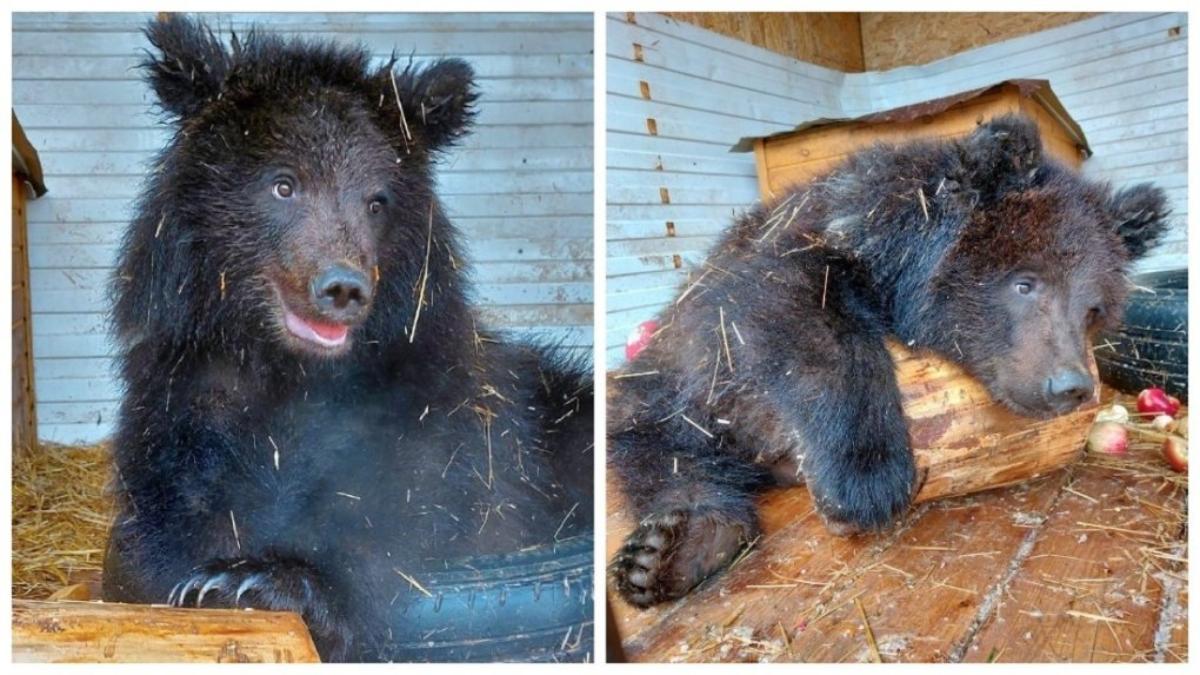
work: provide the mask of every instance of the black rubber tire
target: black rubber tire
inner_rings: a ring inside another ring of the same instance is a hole
[[[397,653],[386,655],[390,659],[421,662],[481,662],[498,661],[577,662],[594,660],[593,615],[593,537],[588,535],[507,555],[479,556],[460,561],[448,561],[444,571],[421,573],[419,582],[429,595],[412,588],[394,600],[391,623]]]
[[[1098,334],[1094,342],[1096,347],[1094,351],[1101,380],[1124,393],[1135,394],[1148,387],[1160,387],[1187,403],[1187,270],[1173,270],[1136,276],[1132,280],[1136,288],[1130,295],[1122,324],[1115,330]]]

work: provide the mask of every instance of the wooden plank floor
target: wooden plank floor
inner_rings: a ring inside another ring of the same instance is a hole
[[[1170,472],[1153,447],[1135,446],[1125,459],[1089,456],[1077,465],[1028,484],[922,505],[898,526],[883,534],[843,539],[825,533],[804,487],[774,492],[760,500],[764,536],[727,574],[704,583],[687,598],[641,612],[609,592],[609,603],[627,660],[660,662],[755,661],[836,662],[873,661],[1118,662],[1187,660],[1186,587],[1186,477]],[[608,559],[633,525],[617,487],[609,481]]]

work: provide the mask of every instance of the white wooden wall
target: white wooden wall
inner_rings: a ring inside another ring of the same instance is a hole
[[[206,15],[211,24],[243,31],[253,22],[274,30],[365,42],[381,60],[393,51],[421,60],[443,56],[461,56],[476,67],[482,93],[477,131],[449,156],[440,174],[440,191],[455,221],[467,235],[479,300],[493,326],[554,338],[590,356],[592,337],[592,116],[592,17],[588,14],[369,14],[223,15]],[[109,434],[119,392],[111,371],[111,342],[106,328],[104,286],[113,266],[115,250],[151,155],[168,138],[149,108],[153,99],[133,68],[147,44],[138,31],[151,14],[15,14],[13,18],[13,105],[43,164],[49,193],[28,206],[36,388],[40,437],[59,442],[94,442]]]
[[[624,339],[634,325],[653,316],[671,296],[732,216],[758,199],[753,155],[727,152],[740,137],[766,135],[818,116],[852,116],[943,96],[1010,78],[1047,78],[1069,112],[1082,126],[1096,155],[1084,163],[1084,173],[1122,185],[1150,180],[1167,190],[1175,214],[1167,240],[1139,270],[1186,267],[1187,172],[1187,14],[1110,14],[964,52],[930,64],[874,73],[846,74],[799,61],[655,14],[636,14],[632,25],[624,13],[610,15],[607,22],[608,254],[607,364],[612,368],[622,363]]]

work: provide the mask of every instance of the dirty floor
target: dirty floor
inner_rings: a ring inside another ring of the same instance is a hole
[[[610,592],[609,606],[628,661],[924,662],[1175,662],[1187,660],[1186,477],[1172,473],[1151,446],[1134,447],[1126,457],[1088,456],[1078,464],[1028,484],[920,505],[900,526],[880,535],[841,540],[825,533],[804,487],[775,492],[762,499],[763,536],[725,575],[704,583],[689,597],[645,611],[636,610]],[[615,486],[609,482],[608,559],[633,525]]]

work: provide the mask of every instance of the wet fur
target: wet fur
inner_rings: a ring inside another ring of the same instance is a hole
[[[880,146],[858,153],[833,172],[754,209],[736,221],[660,317],[660,328],[647,348],[612,379],[607,433],[610,470],[618,477],[640,524],[610,566],[614,587],[630,602],[641,607],[678,597],[726,564],[759,533],[752,496],[768,487],[806,482],[830,531],[842,534],[883,529],[905,513],[918,486],[887,336],[960,363],[1018,413],[1043,416],[1053,413],[1033,405],[1051,365],[1084,362],[1088,334],[1119,319],[1126,289],[1122,270],[1153,243],[1166,224],[1163,192],[1145,185],[1116,193],[1042,157],[1037,127],[1025,119],[1009,117],[994,120],[960,141]],[[1009,299],[1012,276],[1028,271],[1038,274],[1044,294],[1034,309]]]
[[[548,348],[509,341],[486,330],[468,301],[469,283],[455,230],[433,192],[433,160],[467,129],[475,98],[470,67],[458,60],[423,67],[370,69],[366,50],[251,33],[227,52],[202,24],[175,17],[151,24],[146,33],[157,50],[143,65],[177,133],[159,157],[122,246],[112,294],[124,394],[113,444],[120,509],[110,537],[103,596],[110,601],[293,610],[303,615],[325,660],[404,660],[388,637],[417,591],[399,574],[467,566],[474,555],[505,552],[591,533],[592,384],[586,364],[567,361]],[[270,264],[305,248],[295,237],[318,237],[322,223],[297,225],[258,218],[243,192],[280,146],[316,161],[340,157],[347,173],[386,166],[383,179],[401,197],[373,246],[353,242],[378,264],[377,296],[348,353],[334,359],[300,354],[283,343],[267,278]],[[410,110],[409,134],[400,125],[393,85]],[[281,128],[280,110],[297,111]],[[282,128],[298,142],[278,138]]]

